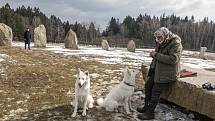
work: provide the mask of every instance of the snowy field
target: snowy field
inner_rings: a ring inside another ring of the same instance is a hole
[[[121,64],[135,66],[140,66],[142,62],[143,63],[149,64],[150,63],[152,59],[149,55],[150,49],[136,49],[136,53],[128,52],[126,48],[111,48],[110,51],[106,51],[101,49],[101,47],[89,46],[82,46],[78,47],[81,49],[77,50],[72,50],[66,49],[64,48],[64,44],[50,44],[50,43],[46,46],[48,47],[42,50],[47,50],[55,53],[59,53],[70,56],[78,56],[85,60],[92,59],[96,60],[105,64]],[[215,61],[213,60],[206,60],[195,58],[190,57],[189,55],[198,54],[198,52],[188,51],[183,51],[183,55],[182,57],[181,64],[186,67],[193,68],[202,69],[211,68],[215,68]],[[25,43],[17,42],[13,42],[13,46],[23,47]],[[209,53],[207,54],[214,55],[215,58],[215,53]],[[32,48],[35,49],[39,49],[37,48]],[[32,45],[30,46],[33,46],[33,42]]]
[[[18,70],[13,72],[17,73],[14,76],[16,82],[20,82],[17,85],[25,87],[30,82],[25,80],[25,78],[29,78],[33,80],[36,85],[35,86],[30,86],[30,91],[25,92],[25,90],[19,91],[15,90],[1,89],[0,94],[6,96],[0,100],[0,107],[3,106],[5,110],[4,113],[4,117],[0,116],[0,120],[13,119],[22,119],[31,121],[40,118],[45,120],[55,118],[72,120],[71,116],[71,105],[66,105],[62,106],[62,102],[58,102],[61,96],[64,102],[67,98],[70,100],[75,91],[69,91],[70,78],[77,76],[67,72],[77,73],[69,66],[64,66],[67,65],[85,64],[81,60],[93,60],[93,67],[87,69],[91,69],[92,88],[92,94],[97,98],[109,90],[121,81],[122,65],[128,65],[138,67],[143,63],[150,64],[152,59],[149,55],[150,49],[137,49],[135,53],[128,52],[126,48],[113,48],[109,51],[102,50],[101,47],[91,46],[80,46],[80,50],[73,50],[65,49],[63,44],[48,44],[46,48],[34,48],[32,43],[32,50],[23,50],[22,49],[12,48],[9,53],[5,54],[0,52],[0,64],[5,64],[5,62],[11,62],[13,66],[19,66]],[[159,104],[156,110],[156,119],[152,121],[196,121],[192,120],[194,116],[192,113],[188,114],[183,113],[177,110],[177,107],[170,107],[164,104]],[[209,60],[203,60],[189,56],[198,52],[185,51],[183,52],[182,63],[183,65],[191,68],[198,68],[202,69],[207,68],[215,68],[215,61]],[[139,121],[136,118],[136,111],[133,116],[129,116],[122,114],[119,109],[119,113],[113,113],[110,115],[116,119],[127,121]],[[144,94],[140,91],[136,91],[132,98],[133,107],[134,109],[138,106],[143,103]],[[98,117],[105,118],[101,112],[97,113],[97,109],[93,109],[88,117],[93,118]],[[43,51],[33,52],[33,50],[43,50],[70,56],[65,59],[58,56],[52,56],[56,54],[48,54]],[[34,108],[42,109],[44,111],[31,112],[31,104],[36,104]],[[24,48],[24,43],[18,42],[13,42],[13,46]],[[4,68],[0,69],[0,74],[3,78],[8,75],[5,75],[7,66]],[[17,78],[19,76],[19,72],[27,74],[24,79]],[[45,96],[39,100],[31,102],[30,100],[38,99],[41,96]],[[17,98],[10,94],[20,95],[21,99]],[[43,75],[45,72],[49,74],[45,76],[38,76],[42,73]],[[32,115],[26,115],[22,116],[19,114],[29,114],[30,111]],[[41,61],[36,60],[41,55],[42,57]],[[82,58],[80,59],[76,59],[72,57],[75,56]],[[43,68],[45,64],[50,66],[47,68]],[[96,70],[102,70],[99,74]],[[50,68],[55,66],[59,69]],[[31,61],[36,59],[35,63]],[[112,68],[118,66],[115,70]],[[64,83],[58,80],[64,80]],[[62,90],[59,96],[59,90]],[[15,50],[19,50],[19,52],[13,51]],[[45,103],[43,103],[43,99],[45,99]],[[23,58],[28,61],[23,61]],[[96,61],[101,62],[101,63],[94,62]],[[105,65],[107,64],[114,64],[112,65]],[[56,98],[49,98],[54,96]],[[79,116],[78,119],[82,120]],[[70,63],[74,61],[74,64]],[[37,77],[41,77],[41,80]],[[45,87],[41,86],[45,85]],[[48,94],[48,90],[50,90]]]

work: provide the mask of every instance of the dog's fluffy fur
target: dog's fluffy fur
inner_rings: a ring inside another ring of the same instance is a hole
[[[86,111],[88,108],[92,108],[93,106],[94,101],[92,96],[90,94],[90,78],[88,70],[87,72],[82,72],[79,68],[79,73],[77,77],[77,79],[75,85],[75,98],[72,104],[74,107],[74,111],[72,115],[72,117],[75,117],[77,113],[78,108],[83,108],[82,116],[86,116]]]
[[[140,73],[139,72],[139,70],[133,69],[128,69],[127,66],[124,70],[124,77],[122,82],[112,89],[108,95],[107,95],[105,99],[101,98],[100,97],[97,101],[97,105],[98,103],[99,107],[103,107],[108,111],[114,111],[114,109],[118,108],[118,106],[124,105],[125,109],[127,114],[130,114],[130,109],[131,103],[129,98],[131,97],[134,92],[135,78],[136,74]]]

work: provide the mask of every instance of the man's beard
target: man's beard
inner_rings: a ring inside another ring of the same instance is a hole
[[[160,44],[164,43],[163,42],[163,41],[156,39],[156,43],[157,42]]]

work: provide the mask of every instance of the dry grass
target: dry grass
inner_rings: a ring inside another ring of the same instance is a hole
[[[106,91],[106,92],[112,87],[101,83],[102,81],[107,82],[113,79],[122,79],[122,73],[110,73],[105,70],[119,70],[125,67],[121,65],[114,65],[104,64],[91,60],[88,61],[84,60],[84,61],[79,58],[70,56],[66,56],[45,51],[33,50],[25,50],[18,48],[0,47],[0,53],[4,53],[13,58],[9,60],[0,62],[1,69],[4,69],[4,75],[0,75],[0,109],[0,119],[5,116],[10,114],[10,110],[16,110],[20,108],[26,110],[25,112],[21,113],[21,115],[29,115],[33,113],[38,112],[45,109],[52,108],[64,105],[69,105],[73,97],[73,96],[67,94],[70,89],[73,94],[74,91],[73,86],[74,88],[75,79],[74,75],[77,74],[77,69],[80,68],[83,70],[87,70],[91,73],[97,73],[100,75],[108,75],[95,78],[91,78],[93,95],[95,97]],[[142,80],[140,76],[137,82],[138,88],[142,87]]]

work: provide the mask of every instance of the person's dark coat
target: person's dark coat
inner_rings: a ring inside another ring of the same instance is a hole
[[[180,73],[180,61],[182,50],[182,46],[180,37],[176,35],[172,35],[174,36],[166,43],[160,45],[156,47],[156,49],[157,53],[155,55],[153,59],[153,63],[155,64],[154,77],[155,75],[154,82],[157,83],[164,83],[173,82],[179,79]]]
[[[26,42],[27,40],[27,42],[31,40],[31,32],[30,31],[26,31],[24,34],[24,38]]]

